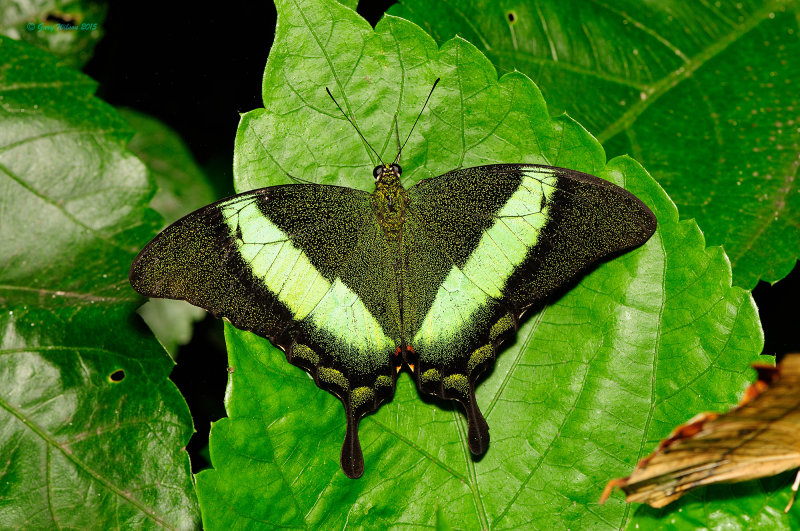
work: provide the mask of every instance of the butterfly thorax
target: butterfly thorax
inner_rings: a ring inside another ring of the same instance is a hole
[[[376,187],[371,197],[371,204],[379,224],[383,230],[388,241],[401,242],[402,228],[406,218],[406,209],[409,199],[406,191],[401,183],[400,176],[402,171],[399,165],[395,164],[378,165],[373,172],[376,182]]]

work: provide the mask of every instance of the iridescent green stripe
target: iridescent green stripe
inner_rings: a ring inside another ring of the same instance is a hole
[[[492,299],[501,299],[504,287],[516,268],[523,263],[529,249],[535,247],[540,233],[547,221],[550,200],[554,193],[557,178],[550,173],[537,173],[536,169],[524,170],[525,174],[517,189],[498,213],[494,222],[484,233],[463,267],[453,266],[439,289],[431,307],[413,339],[415,347],[423,348],[455,335],[471,322],[472,316]]]
[[[329,282],[313,265],[304,251],[295,246],[286,234],[261,213],[255,201],[245,205],[235,204],[223,207],[222,214],[236,240],[237,249],[255,277],[290,310],[294,319],[300,321],[307,319],[317,328],[325,331],[343,344],[348,364],[365,367],[365,357],[377,358],[385,351],[394,348],[394,342],[385,335],[381,326],[367,309],[362,300],[339,279]],[[371,359],[366,365],[374,365],[380,359]],[[237,238],[237,227],[240,234]]]

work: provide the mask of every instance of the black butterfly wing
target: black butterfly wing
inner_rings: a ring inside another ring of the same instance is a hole
[[[441,397],[461,401],[468,415],[470,450],[479,455],[488,447],[488,426],[475,401],[474,390],[477,377],[494,362],[497,349],[507,334],[514,332],[527,309],[565,285],[599,259],[643,244],[655,232],[656,217],[640,200],[622,188],[593,176],[572,170],[539,165],[507,164],[459,169],[419,183],[409,189],[408,219],[404,227],[403,258],[406,265],[403,286],[404,335],[407,346],[404,355],[413,366],[418,389]]]
[[[244,193],[203,208],[170,225],[141,251],[130,269],[130,283],[144,296],[184,299],[230,321],[235,327],[266,337],[285,352],[287,360],[309,372],[319,387],[342,399],[347,415],[347,431],[340,461],[347,476],[358,477],[363,473],[363,459],[356,431],[361,416],[374,410],[393,395],[396,376],[395,346],[400,344],[400,314],[393,263],[365,192],[334,186],[292,185],[267,188]]]

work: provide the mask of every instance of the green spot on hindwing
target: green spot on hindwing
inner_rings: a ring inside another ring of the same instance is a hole
[[[422,383],[437,382],[441,381],[441,375],[437,369],[429,369],[422,374],[420,378]]]
[[[321,381],[339,386],[343,389],[348,389],[349,385],[349,381],[343,374],[343,373],[335,369],[324,367],[320,367],[318,371],[318,376]]]
[[[467,396],[469,391],[469,384],[468,380],[466,376],[462,374],[454,374],[452,375],[446,376],[443,380],[444,387],[450,389],[456,390],[463,396]]]
[[[484,345],[473,352],[470,357],[468,361],[468,370],[470,374],[479,365],[485,361],[491,358],[494,350],[492,345]]]
[[[377,378],[375,382],[375,386],[376,388],[383,387],[391,387],[393,386],[393,382],[391,378],[385,375],[382,375]]]
[[[292,356],[295,356],[307,361],[315,365],[319,364],[319,357],[316,352],[309,347],[305,345],[301,344],[295,344],[292,350]]]
[[[375,394],[373,390],[368,387],[363,386],[355,389],[351,392],[350,396],[351,404],[353,408],[357,408],[364,404],[374,400]]]
[[[491,327],[489,335],[490,341],[494,342],[496,340],[502,335],[508,331],[512,330],[514,327],[513,321],[510,315],[506,314],[500,319]]]

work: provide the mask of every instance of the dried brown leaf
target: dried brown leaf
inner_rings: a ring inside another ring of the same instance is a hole
[[[754,365],[759,379],[749,387],[739,405],[725,414],[702,413],[675,429],[652,454],[640,461],[630,476],[611,480],[602,494],[601,503],[605,501],[616,486],[627,494],[627,502],[647,503],[657,508],[667,505],[691,489],[714,483],[744,481],[772,475],[800,467],[800,353],[787,355],[778,366]],[[792,490],[797,491],[800,478],[799,472]]]

